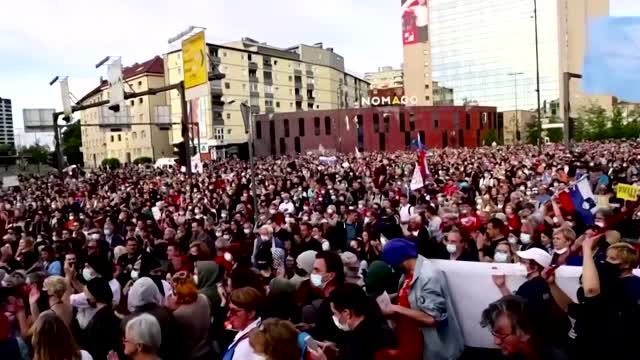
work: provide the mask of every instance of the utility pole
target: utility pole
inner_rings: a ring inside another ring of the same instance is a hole
[[[252,203],[254,214],[254,227],[258,220],[259,214],[257,204],[257,187],[255,174],[254,143],[254,129],[253,118],[251,110],[249,105],[245,102],[241,102],[240,105],[241,114],[243,117],[244,122],[247,126],[248,130],[248,142],[249,158],[250,174],[252,197]],[[232,100],[227,103],[230,104],[236,101]]]
[[[536,80],[537,86],[536,90],[537,94],[537,113],[538,129],[540,136],[538,140],[539,142],[539,146],[541,149],[543,144],[542,137],[542,129],[541,106],[540,81],[539,60],[539,52],[538,35],[537,12],[537,0],[534,0],[534,17],[535,39],[536,63]]]
[[[568,151],[570,144],[569,121],[570,123],[570,79],[573,78],[581,79],[583,75],[569,72],[563,72],[562,83],[563,89],[562,93],[564,94],[563,101],[563,143]]]
[[[517,76],[525,73],[521,72],[513,72],[508,74],[509,76],[513,76],[514,78],[514,84],[515,106],[515,122],[516,132],[515,136],[517,145],[520,141],[520,133],[521,135],[518,116],[518,104],[517,83]]]
[[[188,115],[187,108],[186,96],[185,92],[184,81],[180,81],[179,85],[178,90],[180,94],[182,127],[181,130],[183,139],[185,146],[185,151],[186,157],[184,166],[187,176],[189,176],[192,174],[191,161],[191,145],[190,136],[191,128]]]

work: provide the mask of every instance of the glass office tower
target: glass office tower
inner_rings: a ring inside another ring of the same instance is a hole
[[[434,0],[429,2],[430,14],[432,76],[440,85],[454,90],[455,105],[462,105],[464,100],[475,101],[480,105],[497,106],[499,111],[518,110],[533,110],[537,109],[536,76],[535,32],[533,13],[533,0]],[[540,71],[541,104],[559,99],[558,11],[556,1],[550,0],[538,0],[538,35]]]

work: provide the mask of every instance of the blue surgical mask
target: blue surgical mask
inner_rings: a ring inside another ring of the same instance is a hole
[[[324,288],[325,284],[323,282],[322,275],[318,274],[311,274],[310,277],[310,281],[313,286],[321,289]]]

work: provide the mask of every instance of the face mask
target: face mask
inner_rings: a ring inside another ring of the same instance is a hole
[[[193,279],[196,285],[198,284],[198,275],[196,274],[197,275],[193,275]]]
[[[267,235],[261,235],[261,239],[264,241],[269,241],[270,239],[271,238]]]
[[[335,325],[339,330],[344,331],[351,331],[351,330],[347,324],[343,324],[339,322],[339,318],[335,315],[333,315],[332,317]]]
[[[230,235],[226,234],[221,237],[225,240],[229,240],[230,239]]]
[[[327,214],[331,215],[335,212],[331,209],[328,209],[327,212]]]
[[[111,229],[104,229],[104,234],[107,236],[111,235],[112,232]]]
[[[230,252],[225,252],[224,255],[224,259],[229,262],[233,262],[233,257]]]
[[[130,276],[131,274],[131,279],[135,281],[139,278],[139,272],[135,270],[132,270]]]
[[[88,282],[89,281],[96,277],[96,275],[92,274],[92,270],[87,268],[84,268],[82,272],[82,275],[85,280],[86,281]]]
[[[272,216],[273,215],[277,213],[278,212],[274,209],[270,209],[269,212]]]
[[[508,242],[512,245],[513,245],[517,244],[518,240],[516,237],[512,236],[511,236],[508,238]]]
[[[92,234],[92,240],[100,240],[100,235],[98,234]]]
[[[529,234],[523,233],[520,235],[520,239],[522,243],[526,245],[527,244],[531,243],[531,235]]]
[[[216,232],[216,237],[222,237],[223,233],[221,232]]]
[[[600,227],[601,228],[605,228],[606,224],[604,221],[596,221],[595,224],[596,225]]]
[[[496,252],[494,256],[494,261],[497,263],[505,263],[509,262],[509,255],[503,252]]]
[[[321,289],[324,288],[324,284],[322,279],[322,275],[318,274],[311,274],[310,277],[310,281],[313,286]]]
[[[251,229],[245,229],[243,230],[246,235],[249,235],[251,233]]]
[[[447,252],[450,254],[452,254],[456,253],[457,249],[457,245],[455,244],[447,244],[446,247]]]
[[[561,248],[563,249],[555,250],[554,251],[554,252],[560,255],[564,254],[565,253],[570,249],[566,248]]]

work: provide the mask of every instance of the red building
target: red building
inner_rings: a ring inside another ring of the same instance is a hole
[[[394,151],[407,149],[419,135],[427,147],[473,147],[483,145],[483,139],[491,129],[497,133],[498,124],[495,107],[476,106],[466,109],[462,106],[388,106],[319,111],[306,111],[290,113],[278,113],[267,115],[257,115],[255,127],[255,152],[258,157],[305,152],[318,149],[321,144],[324,149],[340,152],[353,152],[357,148],[361,151]]]

